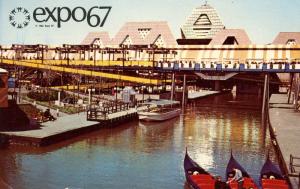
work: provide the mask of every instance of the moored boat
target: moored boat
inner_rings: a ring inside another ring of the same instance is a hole
[[[213,176],[209,173],[206,171],[194,161],[191,159],[186,150],[186,152],[184,160],[184,168],[185,172],[186,180],[190,187],[194,189],[214,189],[215,185],[215,180]]]
[[[233,170],[234,168],[239,169],[242,173],[242,174],[244,181],[243,188],[250,189],[250,188],[254,189],[258,189],[257,185],[254,182],[254,181],[247,172],[235,159],[231,152],[231,156],[229,161],[227,165],[226,172],[226,180],[229,180],[234,177],[235,173]],[[233,181],[229,183],[230,188],[233,189],[238,189],[238,185],[237,181]]]
[[[270,160],[269,156],[268,154],[266,161],[263,166],[260,173],[260,179],[262,187],[262,189],[289,189],[289,187],[288,183],[286,179],[278,167]]]
[[[147,108],[137,112],[140,120],[149,121],[162,121],[166,120],[171,119],[180,115],[182,109],[178,108],[179,103],[178,101],[164,100],[160,100],[158,101],[154,101],[146,103],[143,104],[146,106],[147,106]]]

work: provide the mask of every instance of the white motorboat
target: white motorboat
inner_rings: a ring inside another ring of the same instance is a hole
[[[144,108],[145,106],[147,107],[142,110],[138,111],[139,120],[150,121],[162,121],[166,120],[179,116],[181,112],[181,110],[178,106],[180,103],[178,101],[164,100],[156,100],[154,101],[148,102],[143,104]]]

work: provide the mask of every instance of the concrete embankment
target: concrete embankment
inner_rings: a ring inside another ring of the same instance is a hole
[[[286,174],[292,174],[289,167],[290,163],[290,155],[296,156],[300,157],[300,146],[299,148],[300,140],[300,112],[295,111],[293,105],[287,103],[288,99],[287,94],[273,94],[270,99],[269,106],[269,115],[270,131],[273,138],[273,143],[279,152],[279,162],[281,163]],[[293,188],[298,188],[298,178],[292,178],[291,176],[290,180]]]

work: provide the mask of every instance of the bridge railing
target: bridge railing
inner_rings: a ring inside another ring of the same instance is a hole
[[[273,71],[294,71],[299,71],[300,69],[300,61],[297,61],[291,60],[289,61],[272,61],[268,62],[258,61],[260,62],[253,61],[245,62],[229,61],[225,63],[214,61],[184,61],[162,62],[158,62],[158,68],[169,70],[193,70],[197,71],[204,70],[229,71]]]
[[[265,62],[261,59],[247,59],[243,62],[237,59],[224,59],[220,60],[214,59],[203,59],[199,60],[191,59],[182,59],[184,60],[155,61],[157,62],[141,61],[136,63],[133,60],[129,62],[125,62],[125,66],[129,69],[135,69],[140,67],[145,69],[145,67],[149,68],[149,67],[157,69],[174,70],[201,71],[199,70],[210,71],[257,71],[280,72],[300,72],[300,59],[273,59],[269,61]],[[28,60],[4,59],[10,61],[14,61],[14,63],[10,63],[15,65],[15,61],[19,61],[24,67],[25,64],[30,66],[32,64],[36,65],[36,67],[46,69],[54,69],[56,64],[61,62],[54,59],[55,62],[48,60],[43,61],[43,63],[39,60]],[[66,65],[62,65],[63,69],[69,69],[71,68],[78,69],[75,64],[69,67]],[[102,64],[91,66],[84,68],[89,70],[96,66],[101,68]],[[114,63],[114,66],[121,66],[123,62],[119,61]],[[83,64],[79,66],[84,66]]]

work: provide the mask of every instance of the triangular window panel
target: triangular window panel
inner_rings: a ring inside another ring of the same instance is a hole
[[[123,40],[122,44],[125,45],[131,45],[132,43],[132,42],[131,38],[127,35],[125,39]]]
[[[165,43],[161,35],[159,35],[154,42],[154,44],[158,47],[164,47],[165,45]]]
[[[138,30],[139,34],[142,39],[145,39],[150,32],[151,28],[139,28]]]
[[[198,18],[194,23],[195,26],[208,25],[212,25],[212,24],[208,16],[206,15],[208,14],[201,14]]]
[[[100,47],[103,47],[103,43],[101,39],[98,39],[94,40],[92,44],[97,45]]]
[[[238,45],[238,42],[234,36],[228,36],[224,42],[223,41],[223,45]]]

